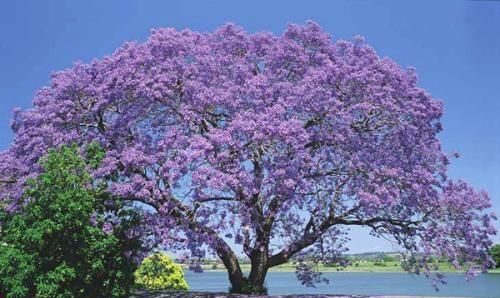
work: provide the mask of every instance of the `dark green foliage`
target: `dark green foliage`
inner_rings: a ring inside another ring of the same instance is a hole
[[[139,223],[140,217],[130,209],[116,203],[108,204],[114,199],[104,191],[104,187],[92,180],[86,169],[96,167],[104,155],[97,145],[90,145],[86,153],[86,160],[81,159],[76,146],[66,147],[51,151],[39,162],[44,171],[36,178],[29,181],[25,192],[23,209],[13,215],[0,210],[0,297],[4,295],[9,298],[32,297],[52,298],[75,297],[124,297],[128,295],[129,288],[133,283],[136,266],[124,256],[125,251],[137,251],[141,248],[139,239],[126,239],[125,230]],[[114,227],[113,233],[104,233],[99,225],[102,221],[95,226],[91,223],[92,214],[106,214],[113,213],[122,222]]]
[[[397,260],[392,256],[384,254],[382,257],[383,262],[393,262]]]
[[[491,247],[490,252],[491,257],[492,257],[496,264],[496,268],[500,268],[500,244],[496,244]]]

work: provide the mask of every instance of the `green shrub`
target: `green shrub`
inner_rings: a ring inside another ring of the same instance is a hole
[[[495,244],[497,245],[493,245],[490,250],[490,255],[496,263],[496,268],[500,268],[500,244]]]
[[[184,277],[183,271],[180,265],[176,264],[167,256],[161,253],[155,253],[144,260],[135,273],[136,280],[136,284],[141,287],[152,290],[168,289],[171,290],[188,290],[188,285]]]
[[[34,293],[33,289],[29,287],[31,282],[35,277],[35,262],[33,257],[18,249],[9,245],[1,244],[0,257],[0,297],[9,297],[18,298],[25,297],[33,297]]]
[[[114,210],[106,209],[104,202],[113,199],[91,179],[87,171],[92,165],[80,157],[77,146],[72,146],[50,151],[40,162],[43,172],[29,182],[19,211],[12,214],[0,208],[0,297],[15,298],[31,297],[44,298],[87,297],[127,297],[134,280],[135,265],[125,256],[125,252],[137,252],[141,247],[140,239],[129,239],[124,236],[127,228],[138,223],[140,219],[130,208],[118,207]],[[111,233],[105,233],[101,226],[92,224],[92,215],[114,211],[117,218],[123,219]],[[89,152],[97,150],[96,146],[91,146]]]
[[[375,261],[373,264],[374,266],[387,267],[387,264],[382,261]]]

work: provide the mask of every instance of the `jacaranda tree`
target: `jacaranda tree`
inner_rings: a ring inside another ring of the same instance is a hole
[[[211,33],[157,29],[145,43],[127,43],[110,56],[53,74],[51,84],[36,93],[31,110],[16,111],[12,124],[16,139],[0,159],[2,196],[11,210],[16,210],[25,180],[38,172],[37,160],[50,148],[61,144],[99,142],[107,152],[102,164],[92,175],[97,179],[106,179],[113,195],[148,206],[157,242],[174,250],[188,249],[194,259],[213,251],[224,263],[234,292],[263,292],[267,270],[303,253],[325,262],[338,260],[347,239],[345,229],[351,226],[366,226],[374,234],[392,238],[408,253],[403,266],[410,272],[427,272],[432,269],[431,256],[447,257],[453,264],[471,269],[484,269],[492,262],[488,256],[489,236],[495,233],[488,194],[476,191],[463,181],[451,181],[446,173],[450,157],[443,152],[437,135],[441,130],[442,104],[418,86],[414,68],[404,69],[388,58],[382,58],[360,38],[334,41],[313,22],[303,26],[290,25],[281,37],[266,33],[249,34],[231,23]],[[308,285],[317,277],[303,262],[299,262],[299,277]],[[251,259],[251,270],[247,277],[242,271],[237,258],[240,251]]]

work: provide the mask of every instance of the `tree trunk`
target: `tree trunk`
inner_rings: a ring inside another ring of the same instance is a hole
[[[267,256],[267,250],[261,251],[257,250],[252,254],[251,259],[251,271],[248,279],[252,294],[267,294],[267,290],[264,286],[265,279],[269,268],[267,261],[268,261]]]
[[[232,260],[232,258],[226,258],[226,261],[223,260],[226,267],[231,285],[230,292],[240,294],[266,294],[267,290],[264,285],[266,276],[269,268],[267,262],[267,253],[260,252],[254,252],[251,257],[251,270],[248,278],[244,276],[238,264],[237,266],[234,265],[238,263],[237,259]],[[225,262],[229,260],[229,263]]]
[[[228,273],[229,279],[231,286],[228,292],[242,294],[246,294],[248,290],[250,288],[248,279],[240,272],[241,273],[235,272],[233,272],[228,269]]]
[[[224,241],[220,239],[219,242],[219,248],[217,249],[217,253],[219,257],[223,262],[226,269],[228,273],[229,280],[231,284],[230,292],[239,293],[243,293],[248,287],[248,279],[244,276],[238,261],[237,257],[231,249],[227,245]]]

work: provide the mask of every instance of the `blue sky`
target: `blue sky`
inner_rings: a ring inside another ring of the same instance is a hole
[[[6,149],[13,137],[9,125],[14,107],[29,108],[35,91],[48,83],[50,73],[69,67],[76,61],[87,62],[111,53],[126,40],[145,41],[151,28],[165,27],[188,28],[200,31],[211,31],[227,22],[234,22],[250,32],[266,30],[280,35],[287,24],[315,20],[336,39],[349,39],[359,33],[383,56],[389,56],[402,65],[416,67],[420,80],[419,84],[445,103],[444,132],[439,135],[447,152],[460,152],[461,158],[454,161],[450,171],[451,177],[464,179],[476,187],[486,189],[493,198],[495,213],[500,213],[500,1],[367,1],[358,0],[334,1],[142,1],[109,0],[63,1],[50,1],[3,0],[0,5],[0,149]],[[387,243],[367,236],[364,231],[356,230],[352,232],[353,241],[350,246],[354,252],[392,249]],[[500,243],[500,236],[496,236],[495,241]]]

